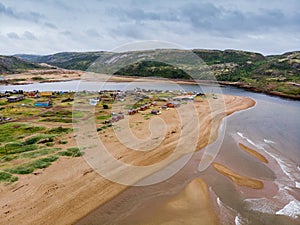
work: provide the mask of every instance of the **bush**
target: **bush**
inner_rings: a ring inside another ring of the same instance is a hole
[[[66,144],[69,143],[65,140],[59,140],[59,144]]]
[[[22,143],[14,142],[16,143],[10,143],[6,144],[4,148],[2,149],[0,149],[6,153],[4,154],[12,154],[24,152],[29,151],[35,150],[37,149],[37,145],[34,144],[30,145],[22,145]]]
[[[43,149],[36,151],[29,152],[23,153],[18,156],[21,158],[35,158],[39,156],[42,156],[50,154],[58,151],[62,149],[60,148],[43,148]]]
[[[32,80],[36,81],[40,80],[44,80],[45,78],[38,76],[36,77],[32,77]]]
[[[0,172],[0,181],[9,182],[14,182],[18,180],[18,177],[12,175],[12,174],[5,172]]]
[[[24,141],[23,144],[25,145],[29,145],[37,143],[42,137],[43,136],[35,136],[30,138],[29,138]]]
[[[49,142],[45,144],[47,145],[46,146],[50,147],[54,146],[54,143],[53,142]]]
[[[82,151],[81,153],[78,147],[72,147],[74,148],[69,148],[65,151],[59,152],[58,155],[65,156],[75,157],[79,157],[83,155]]]
[[[53,162],[58,159],[58,156],[54,155],[44,158],[35,160],[31,162],[8,169],[4,170],[7,172],[15,174],[27,174],[31,173],[36,169],[40,169],[45,168],[51,165],[51,162]]]
[[[8,162],[18,157],[14,155],[4,155],[6,156],[1,156],[0,158],[0,162]]]
[[[66,133],[70,132],[72,129],[68,128],[64,128],[60,126],[49,130],[47,133],[53,134],[57,134]]]

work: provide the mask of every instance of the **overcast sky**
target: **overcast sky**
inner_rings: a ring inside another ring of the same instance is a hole
[[[300,49],[300,1],[296,0],[215,0],[211,1],[193,0],[184,0],[180,1],[172,0],[121,0],[117,1],[93,0],[11,0],[0,0],[0,54],[30,53],[35,54],[49,54],[64,51],[75,51],[110,50],[129,42],[148,40],[165,41],[180,45],[184,48],[217,49],[237,49],[254,51],[266,54],[277,54]]]

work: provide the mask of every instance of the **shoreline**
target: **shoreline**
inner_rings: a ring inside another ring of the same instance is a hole
[[[101,76],[98,81],[107,82],[173,82],[177,84],[196,84],[205,85],[228,86],[232,86],[238,88],[243,89],[247,91],[258,93],[262,93],[268,95],[273,96],[295,100],[300,100],[300,95],[291,95],[276,91],[263,90],[256,87],[252,86],[239,82],[222,81],[212,80],[194,80],[172,79],[168,79],[157,77],[147,77],[127,76],[115,75],[99,74],[95,74]],[[74,70],[58,69],[56,70],[51,70],[52,74],[47,77],[43,80],[32,80],[37,76],[41,77],[34,73],[30,75],[30,72],[26,73],[5,75],[6,79],[0,81],[0,85],[22,85],[40,83],[47,83],[62,82],[78,80],[90,81],[84,77],[90,72]],[[62,77],[57,77],[58,75],[62,75],[62,73],[65,75]],[[21,79],[23,81],[17,81],[17,79]],[[98,80],[92,79],[93,82]]]
[[[224,85],[232,86],[237,88],[244,89],[244,90],[256,93],[260,93],[265,94],[271,96],[279,97],[292,100],[300,100],[300,96],[291,95],[276,91],[265,91],[255,87],[251,86],[249,86],[240,82],[236,82],[222,81],[218,81],[219,84]]]
[[[8,212],[5,217],[5,222],[10,223],[18,221],[19,224],[42,224],[47,217],[47,224],[68,224],[73,223],[86,216],[92,211],[119,194],[127,188],[126,186],[114,183],[104,179],[91,169],[87,163],[83,158],[75,159],[65,159],[61,158],[48,168],[42,170],[42,174],[21,176],[17,183],[0,188],[0,195],[3,205],[7,205],[5,209],[2,208],[1,211]],[[245,97],[237,97],[224,95],[226,102],[226,113],[220,115],[220,118],[216,119],[218,123],[213,126],[213,132],[218,131],[218,125],[220,125],[221,119],[234,112],[249,108],[255,103],[252,99]],[[156,154],[151,162],[140,156],[136,158],[135,154],[126,158],[133,163],[137,158],[139,163],[151,163],[161,159],[164,155]],[[209,129],[212,125],[206,117],[204,125]],[[208,142],[202,140],[199,147],[202,149]],[[176,132],[169,140],[176,140]],[[113,143],[109,137],[106,143]],[[171,118],[166,113],[166,118]],[[115,153],[122,154],[122,151]],[[202,133],[201,138],[205,137]]]

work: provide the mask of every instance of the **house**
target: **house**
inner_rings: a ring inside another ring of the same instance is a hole
[[[175,102],[169,102],[165,105],[169,108],[174,108],[179,107],[179,103]]]
[[[131,115],[133,115],[137,113],[138,111],[138,109],[131,109],[133,110],[128,110],[128,114]]]
[[[40,95],[40,97],[52,97],[53,95],[53,93],[51,92],[41,92]]]
[[[31,91],[26,95],[29,97],[36,97],[37,96],[37,92],[35,91]]]
[[[194,96],[192,95],[185,95],[183,96],[178,96],[173,98],[173,100],[178,101],[190,101],[194,100]]]
[[[119,119],[124,119],[124,114],[121,112],[119,112],[117,116],[118,119],[121,120]]]
[[[156,115],[157,115],[161,114],[160,110],[154,110],[154,108],[151,112],[151,114]]]
[[[34,103],[34,106],[39,107],[50,107],[52,105],[51,101],[46,101],[48,102],[38,102]]]
[[[97,104],[99,100],[97,99],[89,99],[89,104],[93,106],[97,105]]]
[[[144,111],[147,109],[145,105],[141,106],[140,106],[139,110]]]
[[[119,120],[117,116],[112,116],[111,118],[111,122],[117,122]]]
[[[24,100],[24,95],[15,95],[7,97],[7,101],[10,102],[17,102],[23,100]]]

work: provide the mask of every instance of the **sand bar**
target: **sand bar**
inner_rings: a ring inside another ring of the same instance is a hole
[[[215,170],[231,179],[232,181],[238,185],[243,186],[249,187],[255,189],[262,189],[264,186],[263,182],[259,180],[254,179],[244,176],[241,175],[218,163],[213,163]]]
[[[254,150],[241,143],[239,143],[239,147],[243,150],[256,158],[262,162],[267,163],[268,163],[268,159],[267,161],[266,157]]]

